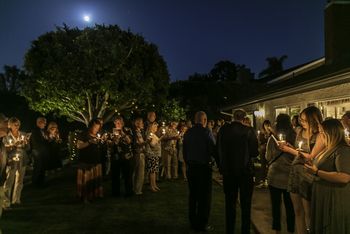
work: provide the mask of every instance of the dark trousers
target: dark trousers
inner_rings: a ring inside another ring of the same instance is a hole
[[[241,233],[245,234],[250,233],[251,217],[251,204],[253,189],[253,179],[252,175],[228,176],[223,175],[223,180],[225,196],[225,202],[226,224],[226,233],[230,234],[234,233],[235,228],[236,214],[236,208],[238,193],[239,192],[240,203],[241,213]]]
[[[46,163],[46,159],[44,154],[33,154],[33,165],[32,184],[37,187],[41,187],[44,186],[45,179]]]
[[[189,190],[189,218],[190,224],[193,229],[199,230],[203,230],[208,224],[210,210],[211,204],[212,182],[212,170],[209,165],[189,164],[187,167],[187,174]]]
[[[132,160],[125,160],[119,159],[117,160],[112,160],[111,163],[111,170],[112,190],[112,195],[115,196],[120,196],[121,192],[120,190],[121,180],[121,174],[124,181],[125,193],[126,197],[132,195]]]
[[[273,221],[272,228],[274,230],[280,231],[281,229],[281,203],[282,197],[283,195],[283,199],[285,208],[287,227],[288,232],[294,232],[295,226],[295,216],[292,202],[290,196],[290,194],[285,189],[281,189],[271,186],[269,186],[271,200]]]

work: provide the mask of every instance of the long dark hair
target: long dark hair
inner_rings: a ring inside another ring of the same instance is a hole
[[[279,114],[276,119],[276,130],[277,134],[285,134],[286,136],[286,141],[290,143],[294,144],[296,134],[293,128],[291,121],[290,116],[286,114]]]

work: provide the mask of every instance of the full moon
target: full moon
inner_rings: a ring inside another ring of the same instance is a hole
[[[85,15],[83,18],[85,22],[90,22],[91,18],[89,17],[91,16]]]

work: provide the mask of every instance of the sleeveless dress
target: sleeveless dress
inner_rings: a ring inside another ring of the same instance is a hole
[[[303,157],[296,156],[293,161],[290,172],[288,182],[288,189],[287,187],[288,192],[298,194],[305,199],[309,201],[311,200],[312,182],[313,177],[305,171],[304,166],[307,160]],[[311,139],[309,144],[307,144],[308,140],[302,136],[302,131],[300,131],[296,138],[295,143],[295,147],[297,148],[300,141],[304,142],[301,148],[303,152],[310,153],[316,142],[317,135],[312,135]]]

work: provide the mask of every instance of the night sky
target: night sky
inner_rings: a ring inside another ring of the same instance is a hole
[[[158,45],[160,53],[166,60],[172,80],[186,79],[195,72],[202,73],[208,73],[215,63],[221,60],[230,60],[235,63],[244,64],[257,74],[267,65],[265,58],[273,56],[289,55],[285,63],[285,68],[297,65],[324,56],[323,16],[326,0],[298,0],[288,1],[266,0],[126,0],[97,0],[93,1],[73,0],[0,0],[0,67],[6,64],[22,66],[24,54],[30,46],[31,41],[37,38],[42,33],[53,30],[55,25],[61,26],[65,22],[68,26],[81,28],[90,24],[83,21],[84,14],[91,15],[91,26],[95,23],[116,24],[125,29],[141,34],[148,40]]]

